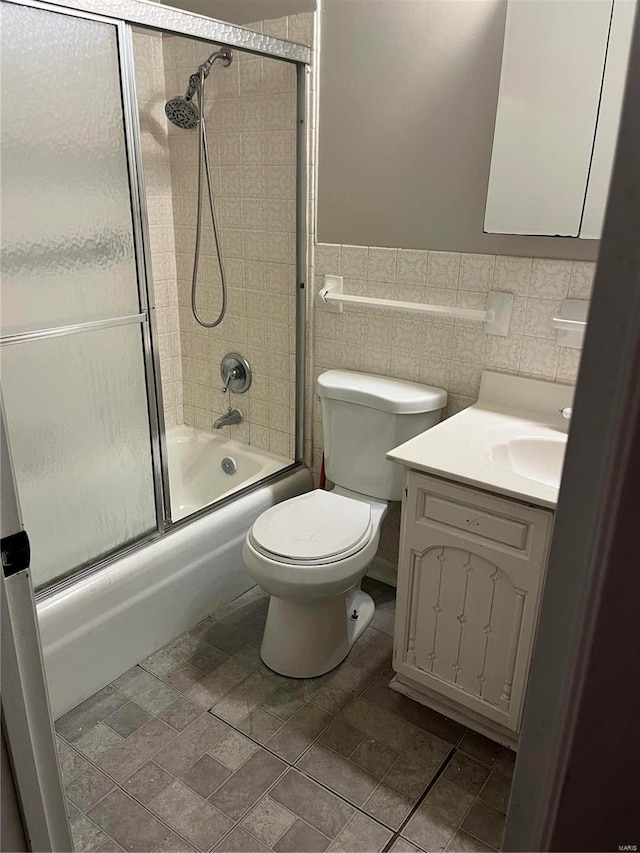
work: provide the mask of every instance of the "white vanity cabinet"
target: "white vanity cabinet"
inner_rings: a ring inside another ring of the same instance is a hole
[[[403,506],[393,666],[397,674],[392,687],[508,745],[516,745],[554,517],[553,511],[491,494],[406,468],[406,496]]]

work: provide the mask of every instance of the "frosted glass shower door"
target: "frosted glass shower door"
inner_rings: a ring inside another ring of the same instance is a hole
[[[31,540],[33,583],[39,589],[158,529],[158,481],[155,477],[148,389],[148,323],[143,290],[139,285],[125,129],[117,26],[97,18],[20,5],[19,1],[1,3],[2,137],[2,253],[1,380],[7,420],[25,526]]]

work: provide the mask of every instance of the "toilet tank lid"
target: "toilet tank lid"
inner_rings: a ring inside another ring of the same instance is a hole
[[[354,403],[395,414],[411,414],[428,412],[443,409],[447,402],[447,392],[440,388],[387,377],[344,370],[330,370],[321,374],[317,379],[316,392],[320,397]]]

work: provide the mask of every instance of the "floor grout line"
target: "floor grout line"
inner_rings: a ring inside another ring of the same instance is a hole
[[[486,785],[492,772],[497,772],[492,765],[487,764],[479,759],[462,751],[460,747],[466,733],[461,734],[451,751],[445,758],[442,764],[397,832],[396,837],[399,837],[413,815],[451,762],[457,752],[472,759],[490,772],[478,793],[474,794],[461,786],[454,779],[447,780],[455,787],[474,797],[473,801],[452,833],[448,843],[463,826],[464,822],[476,803],[480,802],[490,806],[502,814],[506,814],[480,798],[480,794]],[[465,829],[464,831],[474,839],[498,853],[500,852],[487,842]],[[393,838],[390,843],[396,843]],[[505,774],[500,774],[507,778]],[[385,851],[390,848],[386,847]]]
[[[439,767],[410,811],[393,836],[385,847],[383,853],[390,850],[393,845],[422,803],[426,798],[444,772],[456,753],[456,747],[454,744]]]
[[[279,775],[269,787],[257,797],[257,798],[240,818],[235,821],[233,825],[224,836],[217,841],[210,850],[213,850],[233,832],[236,828],[240,827],[251,836],[255,838],[259,841],[255,835],[247,830],[240,826],[241,823],[254,808],[263,797],[268,795],[283,778],[290,768],[286,766]],[[245,761],[241,766],[244,766]]]
[[[57,735],[68,746],[74,749],[75,753],[83,758],[90,763],[93,768],[97,770],[113,782],[115,787],[121,791],[173,833],[188,845],[193,846],[191,843],[165,821],[149,809],[145,804],[141,802],[131,794],[124,789],[121,785],[112,775],[105,771],[91,759],[90,759],[78,750],[74,748],[72,744],[61,736]],[[89,821],[107,835],[106,831],[88,816],[88,812],[101,802],[112,793],[112,789],[87,810],[82,812],[82,817],[86,817]],[[145,761],[137,768],[132,772],[136,772],[147,762]],[[82,772],[72,782],[79,778],[87,771]],[[148,760],[153,760],[150,756]],[[163,748],[161,746],[158,751]],[[65,801],[66,799],[66,791],[65,793]],[[119,843],[115,839],[111,839]]]
[[[355,811],[361,814],[379,824],[393,833],[395,830],[390,826],[380,819],[373,816],[363,810],[363,808],[353,803],[329,787],[324,783],[311,776],[304,770],[298,767],[292,766],[293,769],[317,785],[343,802]]]

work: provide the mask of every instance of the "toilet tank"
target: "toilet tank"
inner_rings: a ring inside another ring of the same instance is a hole
[[[390,500],[401,500],[403,488],[403,472],[401,466],[385,459],[388,451],[440,422],[447,400],[447,393],[443,389],[387,377],[342,370],[330,370],[319,375],[316,387],[321,402],[326,476],[335,484],[367,496]]]

